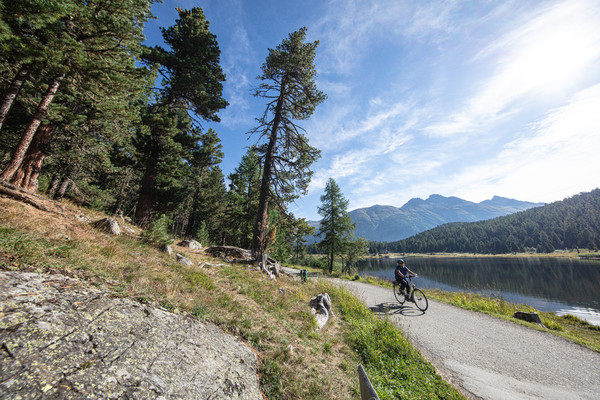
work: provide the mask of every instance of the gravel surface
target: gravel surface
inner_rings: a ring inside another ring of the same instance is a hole
[[[483,314],[429,300],[429,309],[424,313],[418,310],[413,303],[407,302],[401,307],[395,300],[391,289],[357,282],[334,280],[338,284],[346,286],[361,299],[375,312],[388,313],[393,321],[402,328],[412,342],[447,381],[459,388],[467,398],[478,399],[600,399],[600,354],[546,332],[539,331]]]

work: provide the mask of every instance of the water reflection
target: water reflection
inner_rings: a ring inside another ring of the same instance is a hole
[[[600,266],[599,262],[562,258],[430,258],[405,258],[410,269],[419,274],[418,285],[424,288],[437,288],[450,291],[468,291],[502,296],[509,301],[528,304],[543,311],[556,311],[560,313],[571,312],[600,326]],[[392,280],[396,259],[375,258],[362,261],[359,265],[360,275],[370,275]]]

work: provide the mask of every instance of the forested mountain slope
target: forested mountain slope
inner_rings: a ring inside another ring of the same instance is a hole
[[[405,252],[445,252],[496,253],[520,252],[533,250],[543,253],[552,252],[557,249],[589,248],[594,250],[600,246],[600,188],[584,193],[540,207],[489,220],[469,223],[452,223],[443,225],[403,240],[384,245],[380,243],[372,243],[372,247],[383,248],[387,247],[390,251]]]
[[[401,207],[376,205],[366,208],[355,209],[349,213],[353,223],[356,224],[355,233],[357,237],[362,237],[374,241],[388,241],[400,240],[446,223],[457,222],[473,222],[502,216],[542,205],[544,204],[522,201],[495,196],[491,199],[476,203],[455,197],[447,197],[434,194],[425,199],[413,198]],[[319,227],[319,222],[311,221],[312,226]],[[314,237],[309,239],[309,243],[316,241]]]
[[[477,203],[454,197],[447,197],[435,194],[430,196],[425,200],[418,198],[413,198],[400,208],[388,206],[375,206],[355,210],[350,213],[352,220],[357,224],[355,234],[359,237],[364,237],[370,240],[389,241],[403,239],[440,225],[452,222],[470,222],[479,221],[506,215],[538,206],[543,204],[515,200],[496,196],[489,200]]]

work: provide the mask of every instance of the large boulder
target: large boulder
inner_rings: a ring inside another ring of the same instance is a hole
[[[119,226],[116,220],[112,218],[103,218],[93,223],[92,226],[107,233],[114,235],[120,235],[121,231]]]
[[[176,257],[177,261],[181,264],[185,266],[191,266],[194,264],[188,258],[178,253],[177,252]]]
[[[543,325],[541,320],[538,314],[534,312],[528,312],[516,311],[513,316],[515,318],[528,322]]]
[[[333,312],[330,298],[327,293],[323,293],[313,297],[310,301],[311,311],[315,318],[317,324],[317,328],[320,329],[326,324],[330,316],[334,316]]]
[[[262,399],[256,375],[258,359],[249,347],[213,325],[201,323],[194,319],[141,304],[129,299],[111,298],[107,291],[87,286],[83,282],[63,276],[0,271],[0,398],[29,398],[60,399],[75,398],[98,399]]]
[[[231,246],[211,246],[204,251],[214,257],[225,259],[234,259],[242,261],[253,261],[254,259],[251,251],[237,247]]]
[[[202,245],[198,242],[194,240],[184,240],[178,243],[179,246],[188,248],[192,250],[202,250]]]

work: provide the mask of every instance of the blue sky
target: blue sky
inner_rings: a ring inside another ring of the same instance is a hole
[[[322,150],[322,158],[313,166],[314,174],[308,194],[289,207],[296,216],[318,221],[317,208],[327,179],[334,178],[349,201],[349,210],[379,204],[399,207],[414,197],[426,198],[433,193],[479,202],[496,195],[534,202],[553,202],[600,186],[600,2],[596,0],[534,1],[305,0],[210,0],[206,1],[166,0],[152,8],[157,19],[148,23],[145,32],[149,45],[162,43],[158,26],[171,26],[177,16],[175,8],[202,7],[221,48],[221,64],[227,76],[223,94],[231,106],[220,112],[221,124],[203,124],[219,132],[225,154],[222,168],[226,175],[236,168],[247,147],[254,142],[246,135],[266,106],[264,100],[252,96],[251,91],[258,83],[256,78],[270,48],[274,48],[290,33],[306,25],[309,41],[320,40],[315,62],[318,73],[318,88],[329,95],[310,120],[302,122],[312,145]]]

